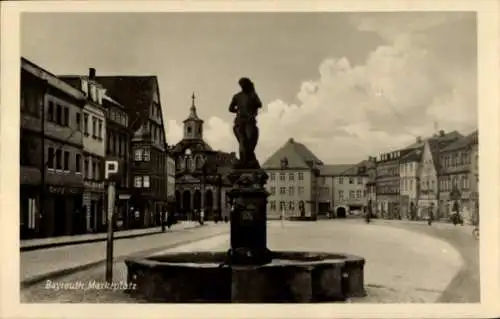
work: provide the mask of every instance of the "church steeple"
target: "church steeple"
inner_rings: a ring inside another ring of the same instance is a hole
[[[203,120],[198,117],[196,109],[196,102],[195,104],[196,97],[194,91],[191,97],[192,101],[188,118],[184,122],[184,139],[203,139]]]

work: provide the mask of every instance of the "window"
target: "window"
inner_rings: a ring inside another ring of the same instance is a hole
[[[50,147],[48,149],[48,167],[49,169],[53,169],[55,168],[54,163],[54,159],[55,155],[54,148]]]
[[[280,181],[285,181],[285,174],[284,173],[280,173]]]
[[[294,181],[294,173],[289,173],[288,177],[289,179],[289,181]]]
[[[304,179],[304,177],[303,172],[299,172],[298,175],[298,179],[299,181],[303,181]]]
[[[62,168],[62,152],[61,150],[57,150],[56,153],[56,169],[61,170]]]
[[[358,179],[358,184],[363,184],[363,180],[360,176]]]
[[[295,204],[294,206],[295,202],[294,201],[290,201],[289,204],[289,209],[290,211],[294,211],[295,209]]]
[[[271,173],[270,176],[270,180],[274,181],[276,176],[275,177],[275,173]]]
[[[97,120],[93,115],[92,120],[92,136],[93,138],[97,138]]]
[[[103,124],[103,120],[99,119],[98,122],[98,138],[101,139],[102,139],[103,135],[102,134]]]
[[[81,156],[80,154],[76,154],[76,158],[75,162],[76,172],[81,174]]]
[[[76,117],[75,122],[76,129],[77,131],[81,131],[81,115],[80,113],[76,113]]]
[[[69,161],[70,153],[68,151],[64,151],[63,166],[65,171],[69,171]]]
[[[135,176],[134,179],[134,187],[137,188],[141,188],[142,186],[142,176]]]
[[[145,188],[149,188],[150,186],[150,180],[149,176],[144,176],[143,179],[143,187]]]
[[[303,195],[304,191],[304,187],[299,187],[298,190],[298,195]]]
[[[83,175],[85,179],[89,179],[90,177],[89,160],[86,158],[84,161],[83,171]]]
[[[354,182],[354,180],[351,176],[349,179],[349,184],[353,184]]]
[[[340,190],[338,194],[339,194],[339,199],[341,199],[341,201],[344,197],[344,191]]]
[[[340,177],[338,178],[339,184],[343,184],[343,177]]]
[[[361,198],[362,197],[362,193],[361,190],[357,190],[356,193],[357,198]]]
[[[55,121],[58,125],[62,125],[62,109],[61,105],[56,105],[56,119]]]
[[[286,210],[286,202],[284,201],[280,201],[280,211],[282,211]]]
[[[294,188],[295,187],[291,186],[289,188],[289,196],[294,196]]]
[[[134,155],[135,153],[134,158],[134,160],[137,161],[141,161],[143,157],[143,149],[136,149]]]
[[[349,198],[355,198],[355,192],[354,191],[350,191],[349,194]]]
[[[85,113],[84,116],[84,134],[88,136],[89,134],[89,129],[88,125],[89,125],[88,121],[89,115]]]
[[[63,113],[64,117],[63,116],[63,121],[62,125],[67,126],[69,126],[69,109],[68,107],[64,107],[63,109]]]
[[[274,201],[270,201],[270,210],[272,211],[276,211],[276,202]]]
[[[280,195],[286,195],[286,187],[280,187]]]
[[[53,101],[49,101],[48,110],[48,121],[54,122],[53,121],[55,120],[54,115],[54,105]]]
[[[275,195],[276,191],[276,186],[275,188],[274,186],[270,188],[270,191],[271,195]]]
[[[97,164],[95,160],[92,160],[92,179],[95,180],[97,179],[97,167],[96,163]]]
[[[145,162],[149,162],[150,160],[150,151],[151,150],[147,149],[145,150],[144,151],[143,155],[143,159]],[[190,167],[192,166],[190,165],[189,165]]]

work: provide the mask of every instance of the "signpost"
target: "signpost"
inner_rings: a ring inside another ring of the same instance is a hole
[[[111,284],[113,277],[113,224],[114,218],[113,220],[115,205],[115,182],[110,178],[118,172],[119,165],[117,161],[113,160],[109,160],[105,162],[105,178],[108,182],[108,186],[107,215],[107,234],[106,257],[106,282]]]

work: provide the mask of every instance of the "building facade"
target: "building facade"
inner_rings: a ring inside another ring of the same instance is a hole
[[[439,207],[442,217],[447,218],[455,211],[459,211],[465,220],[472,221],[476,201],[474,188],[473,184],[475,184],[477,179],[471,168],[475,159],[476,152],[473,150],[477,147],[478,141],[478,132],[476,131],[468,135],[455,141],[442,149],[440,153],[440,158],[441,166],[439,179],[440,193]]]
[[[130,198],[132,194],[131,183],[131,168],[132,164],[131,149],[131,144],[132,132],[129,128],[129,116],[124,106],[105,94],[103,97],[103,104],[107,112],[106,125],[106,160],[116,160],[119,164],[119,172],[120,176],[116,181],[116,186],[117,200],[115,204],[117,212],[116,225],[117,229],[130,229],[141,225],[135,222],[134,211],[131,210]]]
[[[371,211],[372,215],[376,214],[377,207],[376,206],[376,176],[377,178],[376,164],[377,162],[376,157],[369,156],[367,162],[367,177],[365,189],[366,189],[366,207],[372,210]]]
[[[377,162],[376,172],[377,172],[376,184],[377,194],[376,192],[377,204],[377,215],[384,218],[388,218],[392,219],[397,218],[401,218],[400,178],[400,158],[408,154],[412,150],[400,150],[381,154]]]
[[[198,116],[193,92],[189,116],[184,122],[184,130],[183,139],[174,146],[169,152],[175,161],[175,199],[176,205],[175,209],[180,219],[193,219],[198,218],[200,212],[203,208],[205,219],[211,219],[229,216],[230,205],[226,193],[232,185],[226,177],[236,159],[235,153],[228,153],[214,150],[204,141],[203,130],[204,121]]]
[[[334,204],[333,208],[336,216],[340,218],[344,218],[349,214],[361,214],[366,206],[366,184],[368,179],[367,170],[367,161],[362,162],[352,166],[338,175],[334,177]]]
[[[107,222],[104,201],[105,186],[104,182],[103,169],[106,152],[106,111],[103,105],[104,87],[95,81],[95,69],[91,68],[88,76],[73,77],[59,76],[64,81],[83,92],[87,99],[82,113],[76,114],[75,121],[75,125],[77,130],[83,133],[83,157],[81,161],[83,164],[82,173],[84,180],[84,191],[82,201],[85,214],[85,223],[79,230],[80,233],[84,233],[105,231]]]
[[[266,160],[261,166],[269,176],[266,186],[266,188],[269,193],[267,213],[269,219],[279,219],[282,214],[287,218],[317,218],[320,210],[320,205],[321,189],[327,187],[327,178],[320,178],[320,170],[324,163],[319,159],[304,145],[290,138],[287,142]],[[322,211],[326,214],[327,210],[325,207]]]
[[[151,227],[160,224],[162,211],[166,210],[167,198],[164,166],[166,162],[165,135],[163,115],[157,76],[97,76],[96,80],[104,86],[108,97],[122,105],[128,116],[128,128],[132,133],[130,145],[131,158],[130,163],[130,181],[132,188],[128,204],[128,223],[131,228]]]
[[[269,176],[266,186],[267,191],[271,194],[268,199],[267,215],[268,219],[279,219],[283,213],[286,218],[306,217],[311,218],[317,218],[319,210],[320,189],[326,187],[327,180],[324,178],[320,178],[320,168],[323,164],[306,146],[290,138],[286,143],[266,160],[261,166]]]
[[[58,78],[54,75],[26,59],[21,58],[21,77],[25,79],[23,83],[29,86],[25,89],[21,89],[21,95],[27,94],[25,97],[21,96],[21,104],[25,104],[29,99],[36,100],[35,105],[31,101],[29,113],[33,116],[24,116],[29,122],[22,123],[20,128],[37,124],[40,117],[40,132],[44,132],[40,139],[41,145],[34,150],[29,148],[29,143],[24,142],[20,144],[28,144],[28,152],[39,150],[40,166],[40,188],[38,216],[32,213],[36,204],[36,197],[31,191],[25,192],[21,189],[21,217],[22,230],[26,222],[31,229],[35,222],[36,237],[47,237],[77,234],[85,223],[85,214],[82,208],[83,182],[82,170],[83,146],[83,139],[82,134],[77,128],[77,114],[82,114],[86,99],[82,91],[76,89]],[[29,180],[37,174],[30,174]],[[21,184],[26,179],[22,175]],[[25,134],[21,139],[28,140]],[[34,105],[41,108],[35,110]],[[23,156],[27,150],[22,150]],[[43,103],[39,103],[42,96]],[[29,93],[30,90],[37,93]],[[34,117],[35,121],[29,121]],[[27,105],[21,108],[26,109]]]
[[[419,176],[421,169],[422,148],[420,147],[413,150],[401,158],[399,167],[400,181],[400,203],[401,217],[405,219],[410,219],[412,220],[417,218],[417,205],[419,198],[420,191]]]
[[[168,151],[167,152],[165,170],[166,168],[166,185],[167,195],[168,211],[171,212],[175,211],[175,177],[176,171],[175,164],[175,160],[170,152],[170,148],[167,147]]]

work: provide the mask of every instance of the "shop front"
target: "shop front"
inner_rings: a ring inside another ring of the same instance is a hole
[[[77,233],[79,223],[85,225],[85,214],[82,208],[82,204],[83,186],[72,186],[48,185],[46,189],[43,214],[40,217],[40,231],[43,237],[64,236],[73,235]]]
[[[82,231],[90,233],[101,232],[106,231],[106,215],[104,210],[105,208],[104,202],[105,204],[104,196],[105,192],[104,187],[104,182],[86,181],[84,183],[83,205],[83,209],[85,213],[85,221],[81,225]]]

